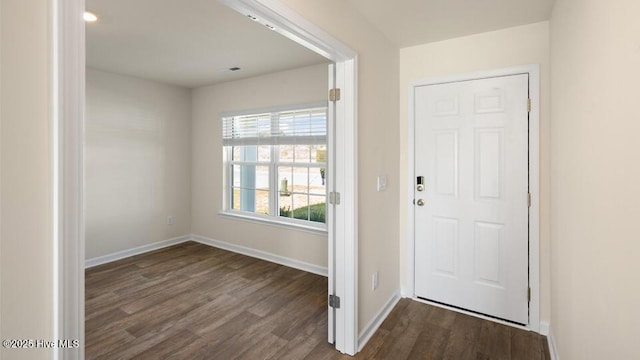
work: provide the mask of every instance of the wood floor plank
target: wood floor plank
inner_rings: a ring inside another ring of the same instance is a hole
[[[364,349],[358,354],[357,353],[357,358],[362,359],[372,359],[379,353],[381,348],[386,344],[391,341],[391,332],[385,328],[381,326],[367,343]]]
[[[451,328],[456,319],[458,314],[443,308],[434,306],[431,306],[427,317],[426,321],[430,323],[438,326],[442,328],[448,329]]]
[[[208,279],[202,278],[187,278],[181,280],[173,286],[164,289],[147,296],[136,299],[121,306],[120,308],[127,313],[132,314],[163,302],[168,299],[177,296],[186,292],[195,293],[197,288]]]
[[[230,357],[233,359],[252,360],[259,359],[270,359],[275,358],[274,354],[284,347],[285,347],[288,341],[269,333],[265,333],[260,339],[250,346],[242,346],[238,355]]]
[[[101,336],[93,336],[89,335],[85,336],[85,360],[92,360],[104,354],[122,346],[123,343],[127,343],[136,338],[125,331],[114,332]]]
[[[399,301],[389,315],[380,326],[381,329],[384,329],[390,332],[394,328],[401,317],[400,315],[405,311],[410,302],[404,299]]]
[[[292,360],[303,359],[310,354],[313,349],[318,345],[322,343],[327,343],[327,329],[328,323],[326,313],[324,311],[318,318],[307,322],[306,327],[300,330],[298,334],[294,338],[287,342],[283,348],[273,355],[272,359]]]
[[[130,359],[138,357],[156,347],[160,343],[174,335],[174,332],[166,331],[155,331],[145,334],[144,336],[135,338],[121,343],[111,349],[112,350],[95,357],[96,360],[109,360]]]
[[[105,292],[113,291],[135,285],[146,279],[138,273],[138,268],[134,266],[126,269],[127,273],[115,273],[111,276],[106,274],[104,277],[93,278],[91,286],[87,290],[85,295],[88,301]]]
[[[243,347],[242,343],[234,343],[227,340],[240,338],[247,325],[245,324],[252,324],[260,319],[256,316],[244,310],[223,324],[200,335],[203,339],[208,340],[206,346],[202,348],[195,354],[196,358],[203,357],[213,359],[229,359],[225,355],[221,355],[222,351],[227,347],[232,346]]]
[[[237,334],[216,346],[216,357],[223,359],[261,359],[271,358],[278,350],[286,345],[287,341],[269,332],[251,332],[247,333]]]
[[[421,328],[425,322],[428,314],[427,309],[419,303],[415,302],[410,302],[402,313],[399,314],[400,319],[391,331],[390,337],[394,339],[394,341],[385,342],[373,356],[372,359],[388,359],[392,357],[399,360],[408,359],[409,354],[414,346],[420,333]]]
[[[196,341],[200,337],[187,330],[183,330],[176,333],[155,345],[155,346],[136,355],[136,359],[144,360],[148,359],[149,360],[163,359],[174,353],[178,350]]]
[[[193,242],[188,242],[87,269],[85,277],[85,353],[87,359],[159,359],[188,360],[243,359],[340,360],[352,358],[336,351],[327,341],[327,278]],[[546,337],[407,299],[401,299],[355,359],[426,359],[473,360],[488,359],[549,360]]]
[[[344,355],[337,352],[333,348],[329,343],[325,342],[320,342],[303,360],[341,360],[352,359],[350,356]]]
[[[185,291],[156,307],[157,311],[154,313],[154,317],[145,317],[125,329],[127,332],[137,337],[139,337],[157,328],[169,328],[176,324],[190,312],[199,308],[207,303],[208,299],[203,296],[195,296],[193,292],[189,291]]]
[[[119,308],[109,308],[107,311],[100,313],[100,315],[92,317],[86,321],[85,326],[89,329],[100,329],[105,326],[109,325],[126,318],[129,314]],[[88,332],[91,333],[91,331]]]
[[[545,349],[547,349],[545,337],[533,332],[513,331],[511,339],[511,358],[515,359],[527,357],[531,359],[540,360],[548,360],[547,354],[545,353]]]
[[[448,344],[450,334],[450,330],[444,328],[427,322],[423,326],[416,341],[407,358],[408,359],[436,359],[442,356],[444,353]]]
[[[480,336],[478,341],[479,347],[479,352],[487,356],[491,359],[502,360],[507,360],[511,359],[511,346],[512,330],[517,330],[509,326],[489,321],[486,321],[482,323]]]

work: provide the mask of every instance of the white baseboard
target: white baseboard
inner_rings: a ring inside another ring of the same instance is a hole
[[[362,350],[366,344],[371,338],[399,301],[401,298],[399,294],[399,291],[395,291],[391,297],[387,302],[380,310],[376,316],[370,321],[364,329],[359,336],[358,343],[358,352],[362,351]]]
[[[328,275],[328,269],[324,267],[270,253],[242,246],[221,241],[208,238],[203,236],[192,234],[190,237],[191,240],[207,245],[256,258],[276,263],[293,268],[327,277]]]
[[[551,360],[560,360],[559,354],[558,353],[556,344],[552,329],[550,325],[551,324],[545,323],[547,330],[547,335],[546,333],[548,343]],[[542,331],[542,322],[541,324],[541,333]]]
[[[144,245],[130,249],[124,250],[90,259],[85,260],[85,268],[89,268],[133,256],[156,250],[189,241],[192,241],[253,257],[316,274],[323,276],[328,276],[328,268],[274,254],[229,243],[204,237],[199,235],[192,234]]]
[[[540,323],[539,332],[541,335],[548,336],[549,334],[550,329],[550,325],[549,323],[545,321],[541,321]]]
[[[85,260],[85,268],[89,268],[140,254],[175,245],[191,240],[189,234],[184,236],[178,237],[145,245],[101,256]]]

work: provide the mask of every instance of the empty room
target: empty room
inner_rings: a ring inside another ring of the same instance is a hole
[[[10,359],[350,359],[640,359],[635,337],[640,331],[637,228],[640,170],[633,155],[639,152],[635,81],[640,79],[640,30],[638,1],[554,0],[418,1],[322,0],[0,0],[0,234],[0,357]]]
[[[279,358],[318,347],[327,352],[328,315],[326,308],[328,281],[327,188],[332,162],[327,161],[328,88],[331,62],[255,21],[217,2],[192,0],[188,3],[108,1],[88,1],[87,6],[99,19],[87,22],[86,118],[85,127],[85,249],[87,261],[85,293],[85,358],[92,359],[127,357],[222,358],[268,356]],[[163,40],[149,43],[152,36]],[[154,17],[146,16],[153,6]],[[254,345],[244,345],[249,338]]]

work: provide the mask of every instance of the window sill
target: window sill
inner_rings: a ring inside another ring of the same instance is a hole
[[[280,221],[269,218],[265,218],[260,216],[254,216],[238,212],[220,211],[217,213],[222,217],[237,220],[253,222],[259,224],[281,228],[285,228],[289,230],[299,231],[319,235],[327,235],[328,233],[325,225],[323,228],[313,226],[309,226],[302,224],[298,224],[286,221]]]

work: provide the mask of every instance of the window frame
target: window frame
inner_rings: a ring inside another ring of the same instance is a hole
[[[328,220],[325,216],[325,223],[280,216],[279,201],[279,176],[278,167],[305,168],[310,169],[321,168],[328,169],[329,136],[328,131],[329,111],[328,102],[318,102],[274,107],[242,111],[221,113],[219,117],[223,124],[222,138],[223,172],[224,179],[223,184],[222,209],[219,214],[243,220],[254,221],[268,225],[288,227],[310,232],[326,234]],[[325,135],[325,142],[320,144],[315,143],[311,144],[299,143],[281,145],[306,145],[311,146],[324,145],[327,152],[324,163],[310,162],[303,163],[292,161],[280,162],[279,145],[269,144],[261,145],[270,147],[270,158],[268,162],[259,160],[249,161],[233,160],[233,148],[237,146],[255,146],[253,145],[229,145],[224,143],[224,118],[270,113],[272,127],[277,126],[280,114],[291,111],[303,111],[324,107],[327,124],[327,131]],[[233,209],[233,165],[265,166],[269,168],[269,214]],[[325,175],[325,206],[328,206],[329,177]],[[312,196],[308,188],[306,197]]]

